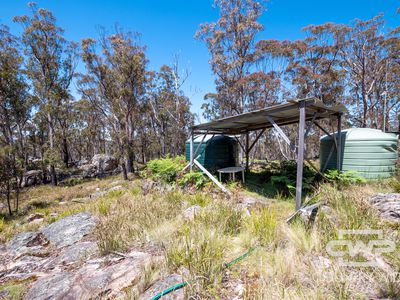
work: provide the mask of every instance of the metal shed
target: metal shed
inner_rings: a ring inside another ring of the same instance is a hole
[[[296,192],[296,209],[301,208],[303,168],[304,160],[305,141],[312,125],[315,125],[329,135],[331,134],[319,124],[318,120],[335,116],[338,121],[338,126],[337,131],[341,133],[341,119],[342,115],[346,110],[343,105],[331,106],[327,106],[323,102],[316,98],[304,98],[306,99],[289,100],[285,103],[213,121],[193,126],[191,130],[190,141],[190,162],[185,168],[196,166],[198,167],[225,192],[230,193],[224,186],[196,160],[199,156],[198,152],[202,144],[202,141],[195,150],[193,141],[196,135],[219,134],[237,135],[242,134],[246,135],[246,144],[241,146],[244,150],[246,158],[246,169],[248,169],[249,163],[249,153],[265,130],[270,128],[274,128],[282,139],[290,145],[291,149],[297,153],[297,169]],[[290,140],[281,129],[281,126],[299,123],[297,143]],[[340,160],[341,154],[340,139],[335,140],[335,146],[339,155],[337,161],[337,168],[340,169],[341,164]],[[250,144],[249,135],[251,131],[259,131],[256,136],[255,140]],[[306,122],[310,123],[306,127]]]

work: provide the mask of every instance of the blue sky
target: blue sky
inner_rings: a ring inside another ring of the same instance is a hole
[[[86,37],[97,37],[97,26],[103,26],[111,29],[116,22],[127,30],[141,32],[143,43],[147,45],[147,52],[150,62],[150,68],[157,69],[163,64],[172,64],[174,54],[179,54],[181,66],[190,70],[191,74],[183,88],[187,96],[191,99],[193,112],[201,114],[201,106],[204,94],[214,90],[214,79],[208,63],[209,55],[207,49],[201,42],[194,39],[194,35],[200,23],[218,20],[218,12],[212,8],[213,0],[122,0],[118,1],[86,0],[77,1],[73,0],[38,0],[37,4],[41,7],[51,10],[58,20],[58,24],[64,28],[67,39],[78,41]],[[317,1],[297,0],[273,0],[268,3],[267,9],[260,21],[266,28],[259,36],[260,39],[286,39],[293,40],[302,38],[301,28],[310,24],[319,24],[327,22],[346,23],[356,18],[367,19],[384,12],[388,29],[400,25],[400,16],[396,14],[396,8],[400,6],[400,0],[321,0]],[[12,23],[12,16],[28,14],[27,1],[17,0],[3,0],[0,12],[0,22],[11,27],[12,32],[17,33],[21,30],[19,26]]]

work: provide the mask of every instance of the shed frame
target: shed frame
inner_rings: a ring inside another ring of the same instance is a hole
[[[336,147],[337,153],[337,169],[341,170],[341,140],[340,136],[342,124],[341,120],[342,116],[346,109],[343,105],[328,106],[316,98],[312,97],[303,99],[290,100],[286,103],[273,106],[204,123],[192,126],[190,134],[190,160],[188,164],[184,169],[190,167],[191,171],[195,165],[201,169],[210,179],[226,193],[230,194],[229,190],[224,187],[220,182],[199,163],[197,159],[201,156],[201,153],[195,157],[203,142],[204,138],[201,141],[196,150],[194,150],[194,135],[209,134],[215,135],[219,134],[234,135],[243,151],[245,155],[245,161],[246,170],[249,171],[249,154],[261,136],[267,129],[274,128],[278,134],[277,136],[287,143],[292,151],[297,152],[296,199],[296,210],[300,209],[302,202],[302,186],[303,176],[304,154],[306,150],[306,140],[312,126],[316,126],[330,136],[329,131],[323,128],[317,121],[322,119],[331,118],[332,116],[337,118],[337,135],[332,146],[331,153]],[[291,124],[299,124],[297,140],[297,144],[289,139],[280,127]],[[258,131],[254,140],[251,144],[248,133]],[[237,137],[237,135],[245,135],[245,145],[243,145]],[[310,123],[306,128],[306,122]],[[208,143],[212,138],[207,141]]]

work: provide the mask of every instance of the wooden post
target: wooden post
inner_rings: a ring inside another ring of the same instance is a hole
[[[298,140],[299,138],[297,161],[297,165],[296,188],[296,210],[300,209],[302,202],[302,185],[303,175],[304,153],[304,139],[305,133],[304,135],[305,123],[305,101],[303,100],[299,102],[299,127]]]
[[[245,148],[246,147],[245,151],[246,159],[246,172],[250,171],[249,170],[249,132],[247,132],[246,135],[246,144]]]
[[[337,170],[341,171],[342,167],[341,165],[342,157],[342,148],[341,125],[341,114],[338,114],[337,119]]]
[[[193,131],[191,131],[190,136],[190,170],[192,173],[193,169],[194,157],[194,151],[193,153],[194,148],[194,144]]]

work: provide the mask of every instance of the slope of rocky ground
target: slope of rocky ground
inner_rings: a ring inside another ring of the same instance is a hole
[[[289,226],[285,221],[294,208],[292,199],[269,199],[237,189],[230,200],[212,189],[199,193],[188,192],[149,180],[136,179],[127,183],[113,177],[102,180],[90,180],[72,187],[51,188],[43,186],[27,190],[23,195],[23,206],[20,215],[6,221],[2,229],[2,243],[0,247],[0,299],[149,299],[163,290],[184,280],[189,280],[188,286],[163,297],[163,299],[184,299],[190,297],[201,299],[265,299],[269,297],[276,299],[346,299],[350,298],[395,299],[399,292],[399,278],[390,276],[400,271],[398,227],[400,223],[399,194],[393,193],[388,185],[353,187],[341,191],[331,186],[323,187],[319,193],[320,211],[312,225],[308,219],[311,215],[305,214]],[[379,263],[379,268],[375,270],[338,267],[335,258],[328,255],[325,250],[326,242],[335,238],[338,228],[381,228],[387,237],[397,242],[397,251],[383,257],[372,255],[366,257]],[[228,269],[223,265],[247,251],[250,247],[256,249],[248,257]]]

